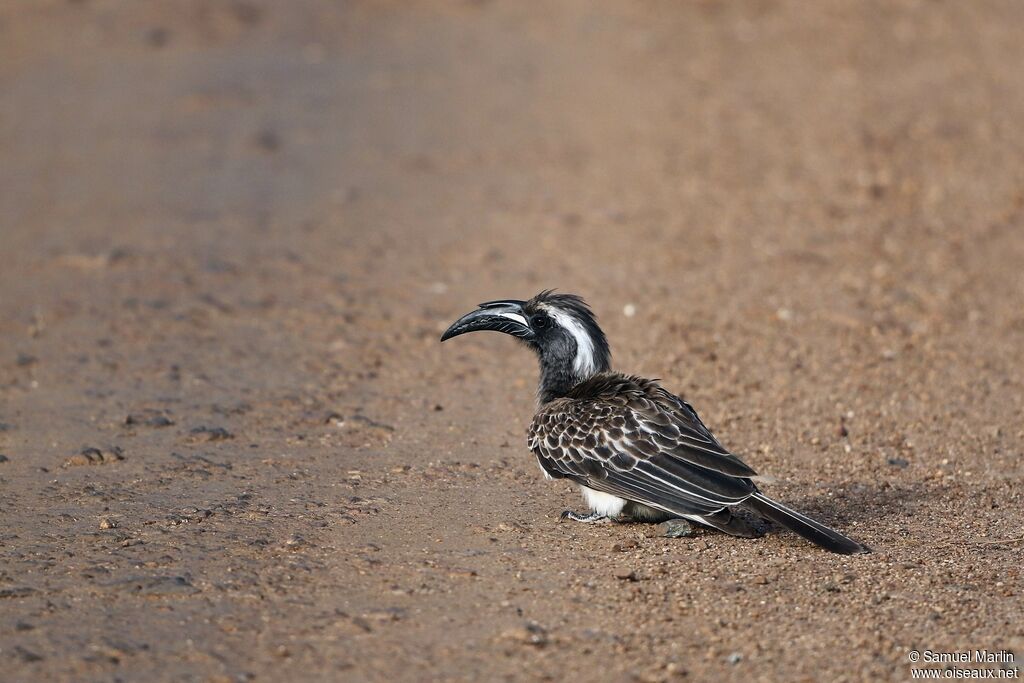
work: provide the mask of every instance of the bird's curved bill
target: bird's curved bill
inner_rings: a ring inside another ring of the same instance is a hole
[[[465,333],[485,330],[502,332],[527,340],[534,337],[534,333],[528,323],[527,316],[523,309],[524,302],[516,300],[504,300],[484,303],[476,310],[461,317],[450,326],[441,337],[440,342]]]

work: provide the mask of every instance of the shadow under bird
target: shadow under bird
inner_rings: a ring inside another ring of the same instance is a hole
[[[871,552],[866,546],[762,494],[752,480],[757,473],[719,443],[689,404],[654,381],[612,371],[609,345],[589,306],[578,296],[544,291],[531,299],[490,301],[457,320],[441,337],[441,341],[469,332],[491,330],[515,336],[537,354],[540,364],[539,407],[528,433],[529,445],[547,479],[568,479],[579,486],[591,512],[585,515],[566,510],[562,517],[588,523],[605,520],[654,522],[680,518],[700,523],[737,537],[758,537],[760,532],[734,510],[744,509],[787,528],[831,552],[846,554]]]

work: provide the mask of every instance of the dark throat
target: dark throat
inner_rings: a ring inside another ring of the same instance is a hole
[[[572,363],[546,363],[541,359],[541,372],[538,395],[540,403],[544,404],[564,396],[577,384],[587,378],[578,377],[572,370]]]
[[[574,365],[576,352],[575,343],[561,347],[550,348],[538,351],[540,366],[540,377],[538,393],[539,403],[544,404],[567,395],[574,386],[589,379],[596,374],[610,370],[610,359],[606,353],[595,355],[593,372],[579,373],[574,369]]]

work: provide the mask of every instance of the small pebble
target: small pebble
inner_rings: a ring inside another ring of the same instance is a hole
[[[170,38],[170,32],[166,28],[158,26],[148,29],[145,34],[145,39],[147,43],[153,47],[158,48],[164,47],[168,42]]]
[[[502,633],[502,638],[538,647],[544,647],[549,641],[546,629],[534,622],[528,622],[525,626],[509,629]]]
[[[123,452],[121,448],[117,446],[103,450],[93,447],[89,447],[82,449],[79,454],[67,458],[63,464],[64,467],[96,465],[105,464],[124,460]]]
[[[15,646],[13,649],[14,654],[23,662],[28,663],[32,663],[41,661],[45,658],[38,654],[21,646]]]
[[[189,430],[194,439],[205,441],[218,441],[231,439],[235,436],[226,429],[222,427],[199,426]]]
[[[281,147],[281,138],[278,132],[272,129],[264,129],[258,133],[255,139],[257,147],[267,152],[275,152]]]
[[[148,409],[135,413],[129,414],[125,420],[125,425],[132,426],[165,427],[174,425],[174,422],[164,412],[157,410]]]
[[[20,367],[28,367],[34,365],[38,362],[38,358],[29,354],[19,353],[16,359],[16,364]]]
[[[672,519],[657,525],[656,530],[660,536],[668,538],[676,538],[689,537],[695,535],[695,529],[688,521],[681,519]]]

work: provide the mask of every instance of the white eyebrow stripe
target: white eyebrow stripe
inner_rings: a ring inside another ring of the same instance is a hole
[[[506,312],[501,312],[503,313],[498,313],[499,316],[507,318],[515,321],[525,326],[528,326],[527,320],[524,316],[519,314]]]
[[[592,376],[596,371],[593,342],[582,324],[573,316],[562,311],[554,306],[542,306],[555,321],[572,335],[576,342],[577,352],[574,361],[573,367],[578,376],[586,378]]]

